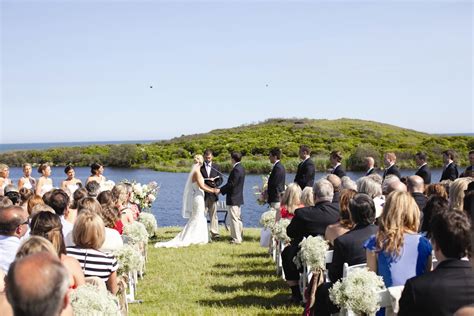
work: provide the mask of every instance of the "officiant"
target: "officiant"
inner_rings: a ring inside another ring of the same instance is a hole
[[[218,165],[212,162],[213,158],[213,151],[207,148],[204,153],[204,165],[199,169],[204,179],[205,184],[213,188],[219,187],[223,183],[222,173],[221,173]],[[214,240],[218,240],[220,237],[219,232],[217,211],[217,207],[218,195],[216,194],[205,192],[205,204],[206,212],[209,214],[211,239]]]

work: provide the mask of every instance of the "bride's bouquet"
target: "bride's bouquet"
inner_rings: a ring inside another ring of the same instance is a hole
[[[358,269],[351,273],[346,277],[341,280],[336,282],[329,291],[330,298],[332,302],[342,308],[358,313],[363,313],[371,315],[375,315],[376,311],[380,309],[380,305],[378,291],[383,290],[385,287],[382,277],[378,276],[373,272],[366,269]]]
[[[268,176],[262,176],[262,185],[261,187],[257,185],[253,187],[254,191],[254,193],[257,197],[257,202],[259,205],[263,205],[267,203],[268,197],[268,191],[267,193],[268,185]]]
[[[326,240],[319,236],[313,237],[314,236],[309,236],[301,241],[299,245],[300,249],[297,255],[293,260],[297,267],[301,268],[303,264],[311,268],[311,270],[325,270],[326,266],[326,253],[329,248],[329,246]]]
[[[135,181],[128,182],[132,187],[132,191],[131,202],[139,205],[141,210],[150,209],[154,201],[155,201],[160,188],[157,182],[153,181],[147,184],[142,185],[142,184]]]

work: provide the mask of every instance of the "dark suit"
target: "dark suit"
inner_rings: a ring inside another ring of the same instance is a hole
[[[464,172],[459,176],[462,177],[468,177],[468,174],[471,174],[473,170],[474,165],[473,167],[472,165],[468,167],[467,167]]]
[[[415,175],[419,176],[424,179],[424,184],[427,185],[431,183],[431,172],[427,164],[425,164],[419,168],[415,174]]]
[[[458,171],[456,164],[453,162],[452,162],[444,169],[441,177],[440,182],[444,180],[451,180],[453,181],[457,179],[459,174]]]
[[[365,176],[372,175],[370,174],[375,174],[376,172],[375,168],[372,168],[367,171]]]
[[[439,263],[436,269],[425,274],[407,280],[399,302],[400,309],[398,314],[399,316],[410,315],[427,315],[434,316],[451,315],[460,308],[474,303],[474,272],[469,261],[465,261],[454,259],[449,259]]]
[[[342,165],[338,165],[337,167],[333,169],[331,173],[336,175],[340,178],[343,178],[341,177],[346,176],[346,174],[342,167]]]
[[[210,228],[211,236],[218,236],[219,234],[218,220],[217,211],[217,207],[218,195],[216,194],[205,192],[205,205],[209,215],[210,223]],[[200,169],[201,174],[205,178],[214,178],[218,176],[220,177],[214,180],[216,181],[204,180],[205,184],[212,188],[219,187],[223,181],[222,174],[220,173],[218,165],[211,163],[210,166],[210,174],[208,174],[205,163]]]
[[[385,169],[383,176],[383,178],[384,180],[386,176],[390,175],[394,175],[401,179],[401,175],[398,169],[395,164]]]
[[[220,188],[220,192],[224,195],[226,195],[226,201],[230,215],[230,231],[233,242],[239,244],[242,242],[242,234],[243,226],[241,218],[241,210],[240,206],[244,204],[243,193],[243,189],[245,177],[245,171],[241,163],[236,163],[233,168],[230,174],[227,182],[224,186]]]
[[[303,189],[308,186],[312,187],[314,183],[315,173],[315,167],[313,161],[309,158],[299,164],[298,166],[296,175],[294,181],[295,182]]]
[[[427,202],[427,198],[426,197],[423,193],[415,192],[410,194],[412,195],[412,196],[416,202],[419,208],[420,212],[422,212],[425,207]]]
[[[339,210],[336,205],[330,202],[322,201],[324,202],[319,202],[314,206],[297,209],[293,218],[287,228],[287,233],[291,239],[291,244],[284,249],[282,253],[282,263],[285,274],[286,280],[299,280],[299,272],[293,260],[297,253],[299,248],[299,244],[304,237],[321,235],[323,236],[328,225],[336,223],[339,219]]]
[[[267,188],[268,196],[268,203],[273,203],[280,202],[280,197],[281,193],[285,190],[285,184],[286,172],[284,167],[279,160],[273,167],[268,180],[268,190]]]

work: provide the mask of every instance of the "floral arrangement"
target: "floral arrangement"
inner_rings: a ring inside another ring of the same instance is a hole
[[[298,268],[301,268],[303,264],[307,266],[311,267],[312,270],[325,270],[326,266],[326,253],[329,248],[329,246],[326,240],[319,236],[313,237],[314,236],[309,236],[301,241],[299,245],[300,249],[296,257],[293,259]]]
[[[117,260],[119,265],[118,272],[119,275],[123,273],[127,274],[132,271],[141,271],[143,267],[144,263],[143,258],[140,253],[135,247],[128,245],[124,245],[123,247],[113,252]]]
[[[378,276],[373,272],[366,269],[358,269],[349,274],[347,277],[335,283],[329,293],[331,301],[340,307],[358,313],[363,313],[371,315],[375,315],[376,311],[380,309],[379,297],[377,292],[385,288],[382,277]]]
[[[273,225],[272,232],[273,236],[277,239],[284,242],[288,242],[292,240],[288,237],[286,230],[291,221],[291,220],[286,218],[282,218]]]
[[[135,181],[122,180],[122,182],[126,183],[130,183],[132,187],[132,191],[131,202],[136,204],[140,206],[141,210],[150,209],[154,201],[155,201],[160,188],[158,184],[154,181],[147,184],[142,185],[142,184]]]
[[[124,241],[128,244],[136,245],[142,243],[147,244],[149,236],[147,231],[145,227],[142,223],[135,221],[133,223],[124,225],[123,229],[123,233]]]
[[[275,224],[276,218],[276,210],[272,208],[270,208],[270,209],[262,214],[260,220],[260,224],[264,227],[268,229],[272,229]]]
[[[254,191],[254,193],[257,197],[257,202],[259,205],[263,205],[267,203],[268,197],[268,191],[267,193],[268,185],[268,176],[263,176],[262,179],[262,186],[260,187],[257,185],[253,187]]]
[[[115,182],[111,180],[108,180],[100,184],[100,190],[101,192],[106,191],[111,191],[115,185]]]
[[[138,217],[138,221],[144,225],[150,237],[154,236],[157,228],[158,227],[156,219],[154,215],[150,213],[145,212],[141,212]]]
[[[75,315],[120,315],[119,310],[118,299],[107,290],[102,290],[95,286],[90,284],[85,284],[78,287],[78,288],[71,292],[70,296],[72,308]]]

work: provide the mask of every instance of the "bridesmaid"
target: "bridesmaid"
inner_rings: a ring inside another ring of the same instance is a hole
[[[61,189],[68,193],[69,196],[73,196],[74,192],[79,188],[82,187],[82,183],[80,179],[75,178],[75,172],[74,168],[70,165],[67,165],[64,171],[67,176],[66,180],[62,181],[61,185]]]
[[[38,172],[43,175],[39,178],[35,192],[38,195],[42,196],[47,192],[51,191],[53,187],[53,183],[51,177],[50,179],[51,173],[51,168],[48,163],[44,163],[39,166],[38,171]]]
[[[12,183],[11,180],[10,178],[9,180],[9,169],[8,165],[4,164],[0,164],[0,192],[2,196],[4,192],[4,188],[8,185]]]
[[[30,163],[27,163],[23,164],[23,172],[24,176],[21,177],[18,182],[18,189],[24,188],[28,189],[35,190],[36,185],[36,181],[31,175],[32,171],[32,167]]]
[[[91,176],[89,176],[86,182],[86,184],[92,181],[95,181],[101,185],[106,182],[106,178],[103,175],[104,169],[103,165],[102,165],[98,163],[93,163],[91,166]]]

